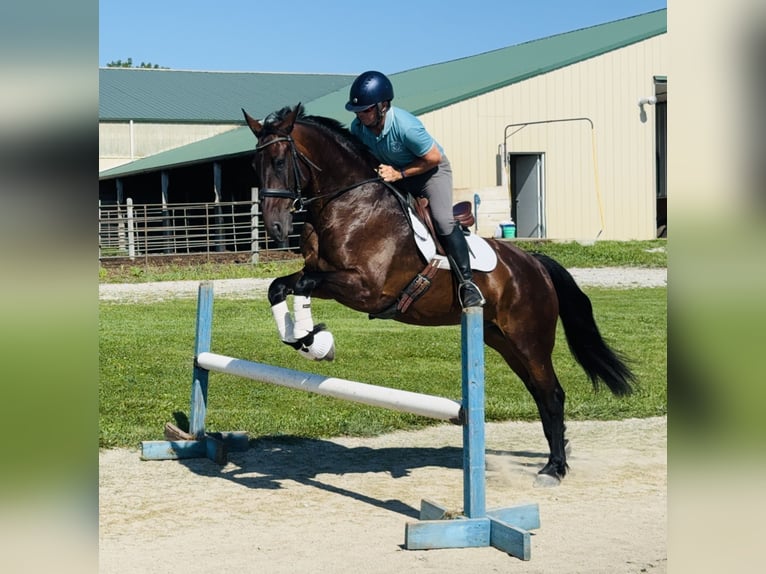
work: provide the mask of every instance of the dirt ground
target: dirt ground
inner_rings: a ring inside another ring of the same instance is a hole
[[[204,459],[181,461],[140,461],[138,450],[112,450],[100,452],[100,573],[201,573],[222,572],[375,574],[397,572],[483,572],[612,574],[667,571],[667,512],[666,417],[608,422],[569,422],[567,435],[571,442],[570,473],[557,488],[533,488],[533,477],[548,455],[540,423],[489,423],[486,428],[487,470],[487,508],[501,508],[537,502],[542,527],[531,532],[531,561],[522,561],[493,548],[410,551],[403,549],[405,523],[417,520],[421,498],[429,499],[458,512],[462,509],[462,429],[446,424],[420,431],[396,433],[379,437],[324,440],[260,440],[247,452],[229,454],[230,462],[222,467]]]

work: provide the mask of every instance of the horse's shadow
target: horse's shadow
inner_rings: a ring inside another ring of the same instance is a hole
[[[417,519],[421,511],[399,500],[391,499],[383,500],[318,480],[318,476],[324,474],[337,475],[371,473],[387,473],[394,479],[407,477],[413,469],[433,466],[445,469],[463,470],[463,447],[397,447],[375,448],[362,446],[348,447],[332,441],[288,436],[268,436],[250,440],[248,451],[228,453],[228,465],[220,466],[207,459],[187,459],[179,461],[195,474],[229,480],[237,484],[254,489],[281,489],[283,481],[292,481],[344,496],[387,510]],[[527,453],[491,451],[495,454],[521,455],[529,458],[545,457],[543,453]]]
[[[326,440],[286,436],[253,438],[246,452],[231,452],[228,456],[229,464],[222,467],[206,459],[188,459],[179,461],[196,474],[229,480],[246,487],[256,489],[282,489],[282,481],[292,481],[338,494],[407,516],[418,518],[419,510],[398,500],[382,500],[317,480],[321,474],[335,474],[388,473],[393,478],[407,477],[414,468],[433,466],[450,469],[462,469],[462,449],[457,447],[426,448],[418,447],[393,447],[389,448],[349,447]]]

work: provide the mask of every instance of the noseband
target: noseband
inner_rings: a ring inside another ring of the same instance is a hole
[[[292,158],[292,165],[295,184],[295,190],[271,188],[259,189],[259,198],[262,202],[267,197],[292,199],[293,203],[292,210],[298,212],[305,211],[305,204],[312,200],[305,200],[302,195],[301,180],[301,173],[298,166],[298,159],[302,160],[309,167],[321,172],[322,170],[315,164],[304,154],[298,151],[293,138],[289,135],[276,137],[262,144],[256,146],[255,151],[258,152],[271,145],[280,142],[289,142]]]

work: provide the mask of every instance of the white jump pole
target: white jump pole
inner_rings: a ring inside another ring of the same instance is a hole
[[[343,379],[296,371],[290,369],[233,358],[209,352],[203,352],[197,356],[197,365],[204,369],[237,376],[274,385],[286,387],[345,400],[418,415],[430,418],[452,421],[457,424],[461,424],[461,403],[447,398],[384,387]]]

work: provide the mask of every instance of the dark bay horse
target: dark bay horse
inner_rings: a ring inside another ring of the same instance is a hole
[[[281,338],[309,359],[332,359],[335,352],[332,335],[320,325],[314,325],[311,313],[311,296],[332,299],[354,310],[411,324],[428,326],[460,324],[462,311],[450,268],[434,270],[429,289],[404,311],[396,310],[403,292],[424,269],[427,263],[417,248],[408,217],[397,194],[376,175],[377,160],[337,120],[305,115],[301,104],[272,113],[262,122],[242,113],[257,139],[253,164],[257,176],[263,219],[269,235],[277,241],[285,241],[292,228],[293,212],[305,210],[305,223],[300,243],[305,266],[297,273],[273,280],[268,295]],[[567,472],[564,414],[565,393],[554,372],[552,357],[558,317],[562,320],[569,348],[596,388],[601,380],[616,396],[631,393],[634,376],[620,355],[605,343],[595,322],[590,301],[559,262],[540,254],[529,254],[506,241],[486,239],[498,262],[491,272],[474,272],[474,280],[484,295],[485,343],[498,352],[523,382],[536,402],[550,451],[549,459],[538,475],[539,484],[558,484]],[[289,311],[287,296],[293,295],[293,315]]]

